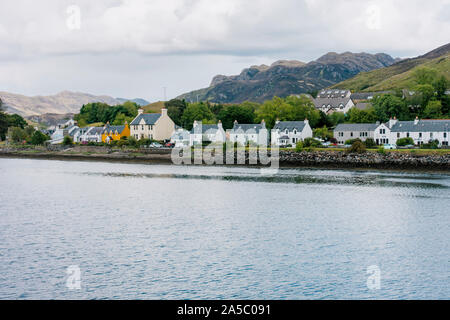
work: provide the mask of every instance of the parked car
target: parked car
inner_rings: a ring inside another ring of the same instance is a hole
[[[162,148],[163,146],[162,144],[155,142],[154,142],[150,144],[150,148]]]
[[[174,145],[176,144],[172,143],[169,142],[165,144],[164,147],[170,148],[174,148],[176,146]]]
[[[392,144],[384,144],[383,147],[385,149],[397,149],[396,145]]]

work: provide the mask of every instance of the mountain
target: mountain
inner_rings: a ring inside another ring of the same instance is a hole
[[[151,102],[149,102],[145,100],[140,98],[131,99],[119,98],[115,98],[121,103],[123,103],[129,101],[133,102],[140,106],[144,106],[149,104]]]
[[[420,56],[399,61],[390,66],[368,72],[363,72],[350,79],[344,81],[334,85],[332,88],[346,89],[354,91],[365,91],[369,92],[376,91],[381,91],[397,89],[411,88],[414,84],[413,73],[419,68],[426,67],[435,69],[445,75],[450,81],[450,43],[449,43]]]
[[[203,101],[208,100],[213,102],[228,103],[239,103],[246,100],[262,102],[276,96],[284,97],[293,94],[305,93],[325,88],[352,77],[363,71],[369,71],[392,65],[396,60],[386,54],[381,53],[375,54],[346,52],[341,54],[330,52],[316,60],[308,63],[292,60],[281,60],[269,65],[252,66],[243,70],[239,75],[230,76],[220,75],[213,77],[210,87],[183,94],[177,98],[189,101]]]
[[[37,115],[50,114],[57,114],[78,113],[83,104],[94,102],[102,102],[111,105],[117,105],[129,100],[128,99],[116,98],[104,95],[100,96],[84,93],[67,91],[63,91],[55,95],[47,96],[35,96],[31,97],[23,95],[5,92],[0,92],[0,98],[3,102],[8,113],[16,113],[26,117]],[[150,103],[142,99],[133,99],[133,101],[140,105],[146,105]]]

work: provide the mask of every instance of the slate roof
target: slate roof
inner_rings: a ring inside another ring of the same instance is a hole
[[[218,129],[218,125],[216,124],[203,124],[201,125],[202,129],[202,134],[207,133],[205,132],[209,130],[213,130],[217,131]],[[194,132],[194,128],[192,128],[191,133],[195,133],[197,132]]]
[[[120,126],[113,126],[107,125],[102,131],[102,133],[106,133],[104,132],[110,133],[112,131],[114,134],[117,131],[119,134],[122,133],[125,128],[125,126],[124,125]]]
[[[360,132],[365,131],[373,131],[381,124],[373,123],[358,123],[356,124],[338,124],[334,130],[335,131],[345,132],[358,131]]]
[[[327,90],[322,90],[318,93],[317,98],[342,98],[342,94],[343,95],[345,96],[349,94],[349,90],[342,90],[334,89],[331,89]]]
[[[257,132],[258,134],[261,129],[267,129],[261,124],[241,124],[235,123],[233,127],[230,131],[230,133],[233,133],[246,132],[249,130],[254,130],[256,134]]]
[[[281,131],[285,131],[287,128],[289,131],[293,131],[295,129],[296,129],[301,132],[304,128],[306,125],[304,121],[281,121],[277,124],[275,124],[274,129],[278,129]]]
[[[370,103],[368,103],[358,102],[355,106],[356,108],[360,110],[364,110],[372,106]]]
[[[414,123],[414,121],[399,121],[391,127],[391,132],[450,132],[450,119],[444,119],[442,120],[419,120],[417,124]]]
[[[144,113],[139,115],[129,124],[132,125],[139,125],[142,119],[144,119],[146,125],[154,125],[161,116],[161,114],[159,113]]]
[[[322,108],[322,106],[330,107],[336,109],[342,104],[344,108],[347,104],[351,99],[352,98],[347,97],[341,98],[343,97],[331,98],[323,98],[317,97],[319,98],[314,99],[314,104],[316,108]]]
[[[369,100],[373,98],[378,95],[390,93],[392,93],[392,91],[381,91],[377,92],[359,92],[353,93],[351,94],[351,98],[354,100]]]
[[[103,127],[91,127],[91,129],[86,133],[90,135],[102,134],[102,133],[104,129]]]

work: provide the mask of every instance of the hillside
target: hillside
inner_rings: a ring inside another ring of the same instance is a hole
[[[437,70],[446,76],[450,81],[450,43],[416,58],[406,59],[384,68],[367,72],[363,72],[352,78],[344,81],[332,86],[331,88],[348,89],[354,91],[364,91],[369,92],[408,88],[414,86],[413,76],[414,71],[419,68],[426,67],[432,68]]]
[[[184,94],[178,97],[191,102],[208,100],[213,102],[228,103],[239,103],[247,100],[251,101],[262,102],[276,96],[284,97],[293,94],[299,94],[321,89],[350,78],[363,71],[369,71],[392,65],[395,61],[391,56],[382,53],[376,54],[346,52],[341,54],[331,52],[316,60],[308,63],[293,60],[291,61],[281,60],[274,63],[270,66],[264,65],[250,67],[243,70],[239,75],[229,76],[219,75],[214,77],[209,87]]]
[[[119,98],[119,99],[104,95],[100,96],[84,93],[67,91],[63,91],[55,95],[47,96],[33,96],[31,97],[23,95],[5,92],[0,92],[0,96],[5,106],[8,113],[16,113],[26,117],[37,115],[50,114],[57,114],[78,113],[83,104],[94,102],[102,102],[111,105],[116,105],[121,104],[128,100]],[[133,99],[139,104],[148,104],[148,102],[142,99]]]

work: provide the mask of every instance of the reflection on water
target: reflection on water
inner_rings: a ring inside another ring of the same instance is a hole
[[[445,174],[379,171],[281,169],[277,175],[260,175],[259,169],[239,167],[202,167],[62,161],[0,159],[0,298],[38,299],[42,298],[87,299],[119,298],[128,299],[312,299],[323,298],[448,299],[450,295],[450,247],[448,237],[450,230],[450,176]],[[70,290],[66,287],[67,267],[76,265],[81,269],[81,290]],[[367,289],[367,267],[374,265],[381,269],[381,290]]]

